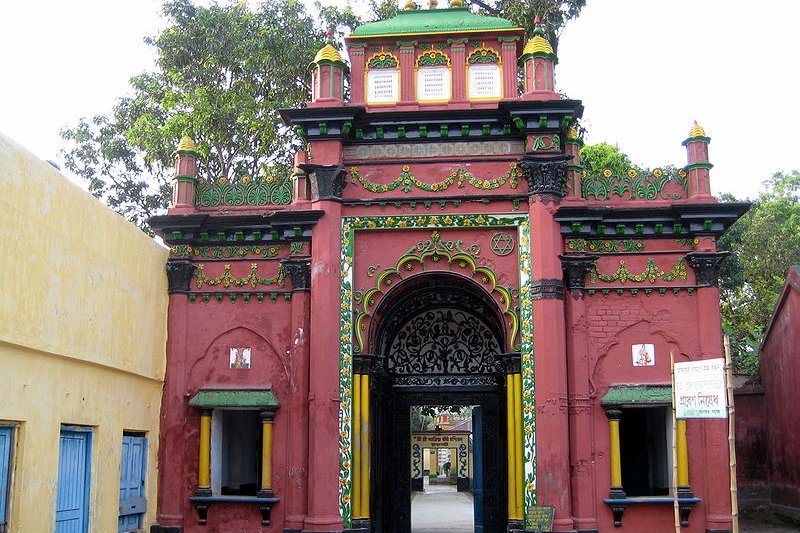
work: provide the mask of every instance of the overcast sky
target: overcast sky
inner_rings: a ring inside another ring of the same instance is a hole
[[[686,164],[685,150],[681,145],[695,119],[711,138],[712,191],[731,192],[740,197],[756,197],[762,181],[778,170],[800,169],[800,107],[795,97],[800,91],[797,56],[800,51],[800,0],[776,0],[758,5],[762,12],[754,12],[755,4],[741,0],[589,0],[579,19],[570,22],[560,41],[557,89],[584,103],[588,143],[605,142],[618,144],[638,164],[649,167]],[[4,2],[0,14],[0,130],[41,158],[61,163],[59,129],[76,124],[80,117],[109,112],[116,99],[128,93],[128,77],[153,68],[154,52],[142,42],[145,36],[156,34],[162,24],[158,0],[29,0]]]

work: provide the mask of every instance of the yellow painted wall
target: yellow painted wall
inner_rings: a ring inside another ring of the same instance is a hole
[[[89,531],[116,531],[122,433],[126,430],[146,432],[148,438],[147,511],[145,526],[154,521],[156,502],[156,475],[159,413],[165,362],[167,291],[165,269],[167,251],[54,169],[0,134],[0,243],[2,283],[0,306],[0,421],[18,423],[11,498],[10,521],[12,533],[52,531],[54,525],[59,433],[62,424],[93,426],[92,468]]]

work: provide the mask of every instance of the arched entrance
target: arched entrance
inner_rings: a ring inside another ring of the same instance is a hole
[[[475,530],[491,533],[504,531],[506,524],[506,458],[503,453],[506,438],[504,390],[507,362],[505,330],[500,310],[490,294],[472,280],[450,273],[437,272],[411,277],[394,287],[377,308],[370,336],[372,385],[370,395],[373,408],[371,467],[372,530],[384,533],[407,533],[411,531],[410,408],[416,405],[475,406],[475,449],[481,451],[474,458]]]

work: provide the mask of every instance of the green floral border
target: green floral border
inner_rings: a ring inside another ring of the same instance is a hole
[[[455,183],[459,188],[463,188],[465,182],[478,189],[485,190],[492,190],[497,189],[508,183],[511,189],[516,189],[522,176],[517,164],[512,162],[507,173],[497,178],[489,179],[478,178],[465,169],[457,169],[440,181],[435,183],[425,183],[416,178],[412,173],[409,165],[404,165],[399,176],[387,184],[374,183],[360,173],[357,166],[353,166],[349,170],[352,185],[359,185],[368,191],[379,194],[389,192],[399,187],[405,193],[411,192],[414,187],[427,192],[440,192],[446,190]]]
[[[527,508],[537,502],[535,431],[535,394],[533,344],[534,335],[531,290],[530,228],[527,214],[509,213],[503,214],[409,215],[397,216],[359,216],[342,218],[340,264],[341,270],[340,313],[340,377],[339,444],[340,452],[339,497],[340,510],[345,528],[352,528],[352,402],[354,337],[353,333],[355,310],[353,278],[355,232],[365,230],[433,229],[464,227],[517,227],[519,248],[521,362],[523,396],[522,401],[524,435],[523,439],[524,477],[524,503]]]

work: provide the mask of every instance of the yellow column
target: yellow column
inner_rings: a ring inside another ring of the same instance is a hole
[[[360,406],[361,394],[361,374],[354,374],[353,379],[352,420],[353,447],[352,468],[353,489],[352,492],[352,518],[362,518],[361,493],[360,488],[361,484],[360,473],[361,463],[360,459],[361,451],[361,434],[360,430],[361,424],[361,410]]]
[[[211,444],[211,422],[212,410],[204,410],[201,412],[200,425],[199,459],[198,474],[198,492],[205,492],[210,494],[211,490],[210,483],[210,466]]]
[[[621,411],[617,409],[609,409],[605,411],[609,421],[610,449],[611,481],[611,489],[612,493],[622,492],[621,469],[621,458],[619,428],[619,423],[621,416]]]
[[[360,469],[361,486],[360,484],[361,493],[360,497],[361,503],[362,514],[364,518],[369,518],[370,512],[370,501],[369,497],[370,483],[370,454],[369,431],[369,374],[361,374],[360,423],[360,446],[361,450],[360,457],[361,464]]]
[[[261,411],[262,435],[261,480],[261,486],[257,497],[273,497],[272,482],[272,453],[273,431],[273,423],[275,412],[265,410]]]
[[[676,428],[677,438],[677,458],[678,476],[677,483],[679,487],[689,487],[688,449],[686,432],[687,426],[685,419],[678,419]]]
[[[516,479],[517,484],[515,518],[520,521],[523,516],[523,490],[524,484],[523,455],[523,430],[521,400],[522,395],[521,392],[522,385],[521,374],[513,374],[514,390],[514,411],[515,423],[516,445]]]
[[[514,384],[512,375],[508,374],[506,377],[507,382],[506,386],[507,392],[506,405],[507,413],[507,452],[508,484],[508,513],[509,519],[516,519],[516,493],[519,488],[516,479],[516,427],[514,411]]]

